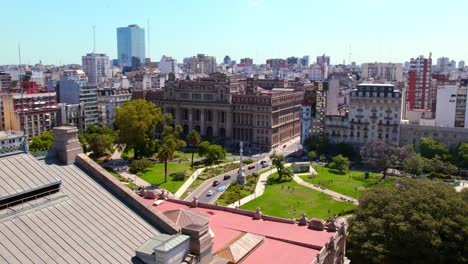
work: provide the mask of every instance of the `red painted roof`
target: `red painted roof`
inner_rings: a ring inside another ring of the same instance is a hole
[[[250,217],[223,211],[201,208],[190,208],[184,205],[172,202],[166,201],[164,203],[154,208],[163,212],[170,210],[185,208],[210,215],[210,228],[216,236],[213,239],[213,254],[222,249],[239,237],[242,233],[247,232],[258,234],[266,237],[263,243],[253,252],[247,256],[244,263],[289,263],[293,258],[295,263],[310,263],[315,257],[319,250],[314,249],[298,245],[292,243],[298,243],[322,247],[334,234],[324,231],[319,231],[311,230],[304,226],[261,220],[254,220]],[[278,239],[289,241],[287,242],[279,241]],[[153,200],[148,200],[148,202],[153,202]]]

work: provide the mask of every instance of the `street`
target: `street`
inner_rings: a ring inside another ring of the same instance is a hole
[[[184,200],[188,201],[192,201],[195,196],[198,200],[200,202],[213,204],[219,197],[229,186],[231,183],[235,184],[237,177],[238,169],[229,172],[222,175],[217,176],[207,180]],[[252,156],[247,156],[242,159],[250,159],[254,160],[254,163],[242,166],[247,177],[248,176],[254,173],[259,172],[267,168],[271,168],[272,166],[270,156],[273,152],[274,151],[263,153]],[[296,138],[287,143],[282,145],[276,148],[276,153],[286,156],[290,154],[296,152],[303,147],[299,144],[299,140],[300,139]],[[262,166],[259,162],[263,160],[267,162],[268,167],[262,168]],[[216,180],[220,181],[220,184],[217,186],[213,186],[213,182]],[[223,178],[226,174],[232,177],[227,180],[223,180]],[[255,168],[250,169],[247,168],[251,166],[255,166]],[[211,195],[207,195],[210,190],[213,194]],[[286,144],[286,148],[282,146]]]

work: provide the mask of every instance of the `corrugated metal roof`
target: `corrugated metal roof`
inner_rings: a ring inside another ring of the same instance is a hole
[[[17,193],[23,192],[46,185],[52,184],[58,181],[58,177],[53,175],[49,174],[45,168],[45,165],[37,164],[37,160],[32,156],[23,154],[1,157],[0,160],[0,198],[13,195]]]
[[[45,164],[26,154],[20,154],[12,157],[0,157],[0,177],[2,181],[1,186],[8,181],[16,182],[18,186],[25,188],[46,180],[58,178],[62,180],[62,193],[68,197],[51,203],[8,217],[0,218],[0,263],[129,263],[135,254],[135,250],[150,238],[160,233],[94,180],[74,165],[62,166],[51,164]]]

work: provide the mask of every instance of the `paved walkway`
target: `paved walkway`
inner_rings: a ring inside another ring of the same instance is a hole
[[[357,205],[359,204],[357,199],[344,195],[340,193],[336,192],[333,191],[320,186],[309,183],[303,180],[298,175],[294,174],[293,179],[293,180],[299,184],[312,189],[322,192],[335,198],[336,199],[341,200],[345,200],[352,203]],[[312,172],[310,173],[315,173],[316,175],[316,171],[312,168]]]
[[[277,169],[273,169],[271,170],[266,172],[260,175],[256,185],[255,192],[252,194],[243,198],[240,200],[228,205],[228,207],[235,208],[236,206],[239,207],[246,203],[251,201],[256,198],[260,196],[264,193],[267,182],[269,176],[277,172]]]

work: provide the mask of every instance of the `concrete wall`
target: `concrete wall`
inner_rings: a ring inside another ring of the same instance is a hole
[[[104,169],[84,154],[79,154],[76,158],[76,164],[97,180],[110,189],[124,201],[133,209],[145,217],[149,223],[166,233],[171,234],[175,234],[180,232],[180,227],[162,213],[156,210],[149,204],[145,202],[136,194],[110,174]]]
[[[449,149],[457,147],[459,143],[468,141],[468,129],[462,128],[454,128],[442,127],[428,126],[409,124],[402,124],[400,132],[400,146],[402,146],[410,144],[414,145],[416,150],[420,149],[419,148],[419,139],[422,137],[432,137],[439,140],[442,143],[446,145]]]

